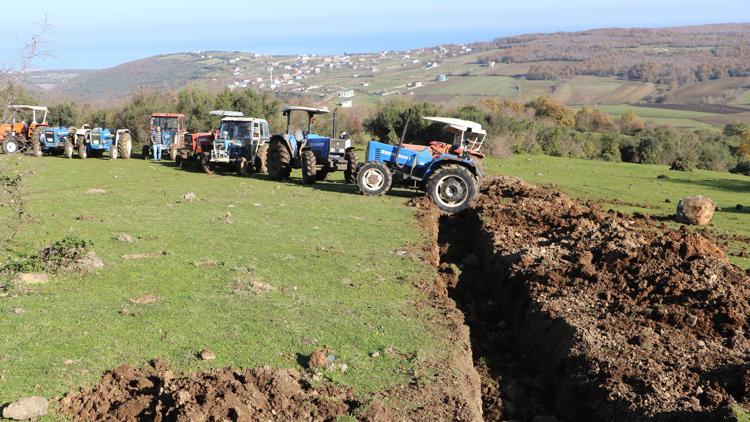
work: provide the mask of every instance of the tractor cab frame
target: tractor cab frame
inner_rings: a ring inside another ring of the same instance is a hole
[[[156,138],[157,134],[157,126],[161,133],[162,148],[168,152],[171,160],[176,161],[178,155],[178,151],[183,148],[186,132],[185,115],[177,113],[153,113],[150,118],[149,131],[149,138],[147,143],[142,146],[142,156],[145,160],[153,156],[151,141]]]
[[[41,143],[43,142],[44,130],[48,125],[47,121],[48,113],[47,107],[26,105],[8,105],[4,111],[2,123],[0,123],[0,142],[2,145],[2,150],[7,154],[13,154],[17,152],[28,150],[30,146],[35,155],[41,155]]]

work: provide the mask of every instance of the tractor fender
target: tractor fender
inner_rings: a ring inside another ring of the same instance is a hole
[[[434,173],[437,169],[443,166],[451,164],[455,164],[460,165],[467,168],[474,176],[480,179],[484,176],[481,171],[472,161],[464,159],[451,155],[442,155],[432,162],[428,170],[430,174]]]
[[[290,139],[288,134],[278,134],[272,136],[269,141],[269,144],[273,142],[273,141],[277,141],[281,143],[286,146],[291,156],[294,156],[294,148],[292,147],[292,143]]]

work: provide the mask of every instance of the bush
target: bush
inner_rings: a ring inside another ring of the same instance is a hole
[[[537,98],[526,104],[526,107],[533,109],[536,117],[544,119],[550,119],[556,123],[565,126],[571,127],[575,125],[575,116],[570,108],[548,96],[543,96]]]
[[[696,169],[696,164],[695,160],[689,157],[679,157],[673,161],[670,167],[671,170],[680,171],[690,172]]]
[[[730,169],[730,172],[738,174],[742,174],[748,176],[750,176],[750,161],[740,161],[740,162]]]

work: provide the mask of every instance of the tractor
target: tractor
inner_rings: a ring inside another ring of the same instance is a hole
[[[73,151],[77,149],[79,158],[84,159],[90,156],[96,158],[103,156],[104,152],[109,152],[112,159],[122,158],[126,159],[130,158],[132,147],[132,140],[128,129],[118,129],[113,134],[110,129],[102,128],[91,128],[89,124],[85,124],[79,129],[71,127],[67,129],[67,133],[63,142],[64,144],[63,150],[65,155],[69,159],[73,157]],[[56,134],[53,128],[51,135]],[[58,137],[61,133],[62,132],[58,132]]]
[[[28,150],[30,146],[34,155],[41,155],[41,144],[44,130],[48,125],[47,120],[48,110],[46,107],[23,105],[8,105],[3,119],[3,123],[0,123],[0,142],[3,151],[7,154],[13,154],[17,152]]]
[[[150,119],[149,136],[151,137],[142,148],[142,158],[147,159],[153,157],[150,140],[156,136],[157,126],[161,131],[163,148],[169,152],[169,156],[171,160],[175,161],[178,155],[178,150],[182,147],[186,132],[185,117],[183,114],[168,113],[153,113]]]
[[[376,141],[369,141],[366,154],[366,162],[357,168],[357,183],[359,191],[364,195],[377,196],[388,192],[394,184],[420,190],[426,192],[439,209],[447,213],[455,213],[468,208],[478,191],[483,175],[481,160],[484,156],[479,151],[487,134],[478,123],[458,119],[442,117],[424,117],[424,119],[444,125],[444,130],[454,136],[453,144],[432,141],[427,145],[413,145],[404,143],[408,121],[398,145],[389,144]]]
[[[247,175],[253,166],[258,172],[266,172],[266,153],[270,136],[269,126],[266,120],[257,118],[245,117],[239,112],[216,110],[209,114],[221,117],[220,127],[214,134],[212,141],[209,145],[202,144],[202,150],[199,161],[203,170],[210,174],[220,168],[233,169],[240,175]]]
[[[41,146],[41,150],[45,153],[51,155],[63,154],[67,138],[69,133],[69,129],[64,127],[49,127],[44,132],[44,137]]]
[[[321,109],[306,107],[285,106],[282,113],[287,119],[286,134],[276,134],[271,138],[268,149],[268,172],[270,177],[275,180],[283,180],[289,177],[292,169],[302,169],[303,183],[310,184],[326,179],[327,173],[343,169],[346,183],[353,183],[357,164],[357,158],[350,139],[335,139],[336,129],[335,110],[333,114],[333,125],[332,134],[330,138],[312,133],[312,126],[316,115],[330,113],[325,107]],[[305,112],[308,118],[307,131],[297,130],[291,134],[292,112]]]

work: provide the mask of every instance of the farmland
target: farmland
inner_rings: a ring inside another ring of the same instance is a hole
[[[4,252],[3,261],[34,251],[67,235],[91,241],[107,267],[88,274],[61,273],[44,285],[11,288],[1,299],[4,349],[0,363],[0,397],[10,399],[34,393],[51,397],[94,383],[103,371],[124,363],[141,366],[154,357],[165,360],[179,373],[223,366],[297,368],[313,348],[326,347],[335,353],[337,361],[347,363],[348,371],[326,371],[323,376],[365,395],[403,384],[451,370],[441,365],[457,348],[445,326],[435,323],[439,310],[422,306],[426,295],[414,285],[435,278],[435,269],[414,255],[426,240],[425,227],[413,219],[414,210],[404,202],[415,194],[399,190],[380,198],[363,197],[337,179],[311,187],[300,185],[296,175],[290,183],[274,183],[262,177],[211,176],[139,160],[68,160],[52,157],[37,159],[1,156],[1,160],[12,160],[12,168],[24,175],[28,210],[33,220],[23,224],[12,250]],[[606,208],[657,215],[670,215],[680,197],[697,193],[711,196],[721,208],[710,230],[731,240],[730,253],[746,250],[746,243],[732,240],[734,235],[748,236],[749,207],[734,209],[750,195],[746,177],[702,171],[684,173],[657,166],[609,163],[538,156],[516,156],[507,160],[490,159],[485,168],[492,174],[514,175],[535,183],[556,187],[579,198],[601,200]],[[215,352],[217,359],[203,362],[195,355],[205,347]],[[146,294],[159,298],[155,303],[135,304],[130,300]],[[734,264],[750,268],[748,259],[732,257]],[[133,236],[133,244],[116,239],[122,233]],[[189,203],[182,196],[193,191],[197,199]]]

